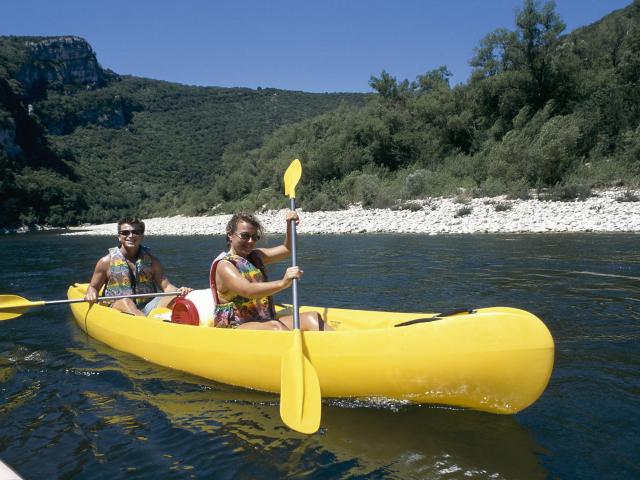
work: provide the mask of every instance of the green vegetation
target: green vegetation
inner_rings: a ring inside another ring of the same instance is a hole
[[[634,193],[629,190],[626,190],[622,195],[617,197],[616,200],[619,202],[638,202],[640,201],[640,197]]]
[[[488,34],[481,42],[472,61],[475,70],[467,84],[450,87],[448,70],[444,66],[418,77],[415,81],[399,81],[384,71],[369,82],[377,93],[364,108],[348,107],[277,130],[260,149],[232,152],[230,165],[259,173],[237,198],[231,195],[224,202],[241,201],[250,208],[261,208],[268,191],[274,196],[279,191],[278,174],[291,157],[303,158],[305,169],[300,206],[311,209],[338,209],[351,202],[361,202],[366,207],[385,207],[401,200],[457,194],[460,188],[468,194],[527,199],[532,190],[551,200],[586,199],[593,187],[628,185],[635,186],[640,182],[640,2],[605,17],[601,22],[561,37],[564,25],[551,5],[526,0],[521,11],[517,12],[515,31],[500,30]]]
[[[454,218],[458,218],[466,216],[471,214],[473,210],[473,208],[468,206],[463,206],[458,209],[454,215]]]
[[[256,90],[190,87],[103,72],[92,87],[52,81],[43,89],[27,88],[19,73],[28,59],[23,42],[13,37],[0,38],[0,164],[0,225],[42,222],[54,224],[108,221],[133,210],[140,215],[207,214],[243,209],[255,210],[284,206],[282,174],[293,157],[303,161],[303,179],[298,188],[299,205],[308,210],[336,210],[358,201],[366,208],[413,208],[411,200],[443,195],[506,195],[509,199],[528,198],[532,190],[553,201],[588,197],[592,188],[611,185],[633,187],[640,183],[640,0],[592,25],[563,36],[565,26],[552,5],[526,0],[516,15],[516,30],[499,29],[482,39],[471,61],[474,69],[469,82],[452,87],[449,83],[450,72],[443,66],[411,80],[398,80],[385,71],[369,80],[375,94],[313,94],[267,89]],[[13,133],[19,152],[6,141]],[[25,110],[28,103],[34,105],[31,116]]]
[[[200,214],[210,211],[209,199],[216,203],[220,201],[210,194],[218,177],[225,172],[222,159],[225,149],[255,148],[277,127],[338,108],[341,104],[364,105],[364,94],[316,94],[269,89],[219,88],[192,87],[140,78],[120,76],[108,71],[95,71],[97,63],[85,41],[61,36],[60,44],[90,58],[85,76],[96,80],[89,84],[75,82],[65,76],[54,51],[34,54],[28,43],[56,40],[31,37],[0,37],[0,146],[0,171],[4,174],[0,189],[0,226],[41,223],[64,225],[82,222],[106,222],[128,213],[144,216],[184,214]]]
[[[503,202],[499,202],[494,205],[494,210],[497,212],[501,212],[508,211],[512,209],[512,204],[510,203]]]

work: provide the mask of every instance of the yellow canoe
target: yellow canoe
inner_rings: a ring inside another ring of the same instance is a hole
[[[335,328],[335,332],[303,332],[304,350],[318,374],[322,397],[385,398],[416,403],[444,404],[503,414],[515,413],[529,406],[539,398],[548,384],[554,361],[554,343],[550,332],[541,320],[529,312],[507,307],[484,308],[438,319],[435,314],[386,312],[314,307],[301,307],[301,311],[320,311],[327,322]],[[118,350],[130,353],[153,363],[223,383],[269,392],[279,392],[282,354],[292,346],[288,332],[223,329],[176,324],[152,317],[134,317],[97,304],[92,307],[85,302],[69,304],[79,327],[92,337]],[[83,298],[87,284],[75,284],[68,289],[68,299]],[[409,321],[423,318],[414,324]]]

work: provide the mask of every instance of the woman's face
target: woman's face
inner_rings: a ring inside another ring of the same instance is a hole
[[[237,254],[242,256],[246,256],[251,253],[254,249],[258,240],[260,239],[257,228],[248,222],[243,221],[239,221],[236,228],[236,231],[228,235],[231,249]]]

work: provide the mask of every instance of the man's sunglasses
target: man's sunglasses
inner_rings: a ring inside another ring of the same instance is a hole
[[[257,234],[251,234],[247,232],[241,232],[235,234],[240,238],[245,241],[247,241],[251,239],[255,242],[259,241],[261,237]]]
[[[138,230],[122,230],[118,233],[121,235],[125,237],[133,236],[137,236],[141,235],[141,232]]]

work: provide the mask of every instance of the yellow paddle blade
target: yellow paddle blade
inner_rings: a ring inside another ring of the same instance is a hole
[[[284,423],[292,429],[307,434],[315,433],[320,426],[321,410],[321,395],[319,382],[316,371],[310,361],[304,356],[302,346],[302,335],[300,330],[293,330],[293,346],[283,355],[281,367],[281,383],[280,414]]]
[[[301,163],[297,158],[291,162],[284,175],[285,191],[285,195],[291,198],[295,198],[295,189],[301,177],[302,171]]]
[[[12,319],[21,315],[31,308],[37,306],[42,306],[46,302],[42,301],[33,302],[16,295],[0,295],[0,321]]]

